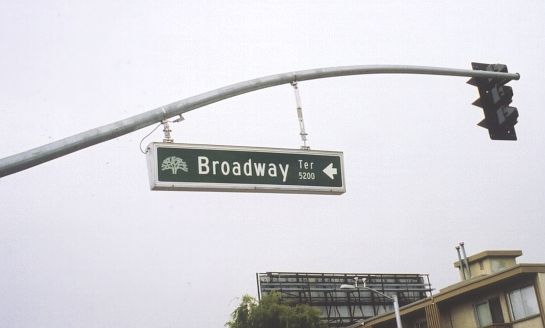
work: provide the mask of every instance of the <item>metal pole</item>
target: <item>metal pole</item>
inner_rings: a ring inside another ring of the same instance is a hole
[[[260,284],[259,273],[256,273],[256,279],[258,294],[258,301],[261,301],[261,297]]]
[[[460,251],[460,247],[458,246],[454,247],[456,248],[460,265],[460,269],[462,270],[463,280],[467,280],[465,268],[465,264],[462,259],[461,256]]]
[[[397,295],[393,295],[393,301],[395,313],[397,328],[402,328],[402,324],[401,319],[399,307]]]
[[[383,293],[369,287],[363,287],[366,289],[370,290],[383,296],[388,299],[389,299],[393,302],[397,328],[402,328],[399,306],[399,305],[396,293],[392,296],[389,296]]]
[[[382,296],[392,301],[393,302],[395,315],[397,328],[402,328],[402,324],[401,319],[399,305],[398,301],[397,294],[395,294],[391,296],[389,296],[379,291],[369,287],[365,286],[361,287],[359,288],[361,288],[369,290]]]
[[[1,159],[0,160],[0,177],[6,176],[88,147],[129,133],[161,121],[222,100],[246,93],[287,83],[341,76],[372,74],[415,74],[494,78],[500,78],[510,80],[516,80],[520,78],[519,74],[472,70],[419,66],[387,65],[370,65],[368,66],[348,66],[312,69],[272,75],[234,84],[194,96],[106,125],[77,134],[33,149]]]
[[[471,271],[467,255],[466,254],[465,248],[464,246],[464,242],[460,242],[459,244],[461,248],[463,257],[467,268],[468,274],[468,279],[471,279]]]

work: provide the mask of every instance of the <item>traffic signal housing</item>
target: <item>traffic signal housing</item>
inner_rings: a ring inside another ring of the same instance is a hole
[[[466,83],[476,86],[479,92],[480,98],[476,100],[473,105],[483,108],[485,118],[477,125],[488,129],[491,140],[517,140],[516,132],[514,126],[517,122],[519,114],[517,108],[509,106],[512,101],[513,91],[511,87],[505,85],[510,79],[473,77]],[[499,72],[508,72],[506,64],[499,64],[472,63],[473,70],[479,70]]]

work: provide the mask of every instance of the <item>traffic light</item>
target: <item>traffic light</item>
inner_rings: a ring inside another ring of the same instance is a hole
[[[516,133],[514,127],[519,116],[517,108],[508,105],[512,102],[513,92],[511,87],[505,85],[510,80],[497,78],[487,78],[473,77],[467,83],[478,87],[480,98],[475,101],[473,105],[483,108],[485,118],[477,125],[488,129],[491,140],[517,140]],[[494,64],[472,63],[473,70],[481,70],[508,73],[507,66],[503,64]]]

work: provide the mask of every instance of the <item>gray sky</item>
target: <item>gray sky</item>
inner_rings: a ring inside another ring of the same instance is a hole
[[[468,78],[402,75],[369,75],[301,82],[300,87],[306,124],[312,149],[344,151],[347,192],[341,196],[149,191],[145,157],[137,147],[151,127],[0,179],[0,322],[6,327],[222,327],[243,293],[256,294],[255,272],[273,271],[429,273],[435,289],[457,282],[455,244],[464,240],[469,254],[488,249],[522,249],[522,262],[544,262],[545,142],[544,121],[545,4],[541,1],[229,1],[4,1],[0,2],[0,139],[0,158],[228,84],[271,74],[329,66],[387,64],[424,65],[470,69],[472,61],[508,64],[510,71],[521,73],[520,81],[511,82],[520,114],[517,142],[490,141],[486,130],[475,125],[483,118],[482,110],[470,105],[477,96],[476,88],[464,83]],[[172,127],[176,142],[292,148],[300,147],[293,89],[287,85],[239,96],[186,114],[186,120]],[[158,131],[144,142],[160,141],[163,135]]]

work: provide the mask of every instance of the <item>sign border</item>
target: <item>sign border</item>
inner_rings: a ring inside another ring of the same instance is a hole
[[[182,191],[205,191],[271,193],[315,194],[336,195],[342,194],[346,192],[346,184],[344,178],[344,164],[343,153],[338,151],[306,150],[282,148],[253,147],[249,146],[239,146],[175,143],[153,142],[146,146],[150,189],[155,190],[169,191],[173,190]],[[340,160],[341,177],[342,187],[306,186],[297,185],[261,184],[245,184],[197,182],[167,182],[159,181],[158,177],[157,148],[207,149],[214,150],[237,151],[291,154],[314,155],[321,155],[338,156]]]

